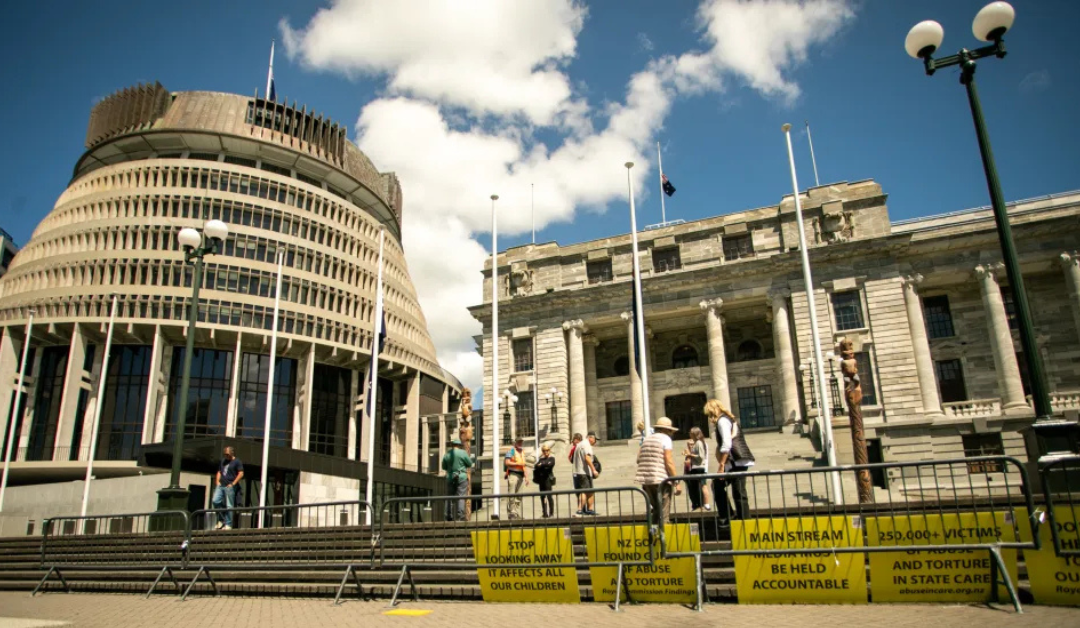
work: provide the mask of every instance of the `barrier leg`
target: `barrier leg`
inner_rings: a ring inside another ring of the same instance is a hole
[[[207,579],[210,583],[216,597],[221,594],[208,569],[204,567],[200,567],[194,577],[181,597],[181,601],[185,600],[198,580],[200,576],[205,575]]]
[[[406,575],[409,575],[410,583],[412,579],[407,565],[403,566],[398,578],[389,606],[391,609],[397,605],[397,599]],[[414,586],[414,598],[416,597],[415,588]]]
[[[147,593],[144,599],[149,599],[152,594],[169,568],[167,566],[162,568],[162,569],[158,574]]]
[[[182,594],[183,590],[182,586],[176,577],[171,567],[167,567],[167,572],[176,589],[176,594]]]
[[[695,568],[698,582],[696,600],[694,610],[702,613],[704,604],[706,600],[707,594],[704,577],[702,557],[701,554],[695,554]]]
[[[362,598],[362,587],[357,573],[353,565],[349,565],[344,575],[336,595],[334,602],[335,605],[338,605],[344,589],[348,582],[349,576],[352,575],[357,589],[358,597]]]
[[[619,563],[617,570],[617,586],[615,603],[613,609],[616,612],[620,612],[620,601],[625,588],[626,601],[631,602],[633,601],[630,594],[629,585],[624,576],[625,567],[623,563]]]
[[[1007,589],[1015,610],[1018,614],[1022,614],[1023,612],[1016,590],[1000,553],[1000,548],[994,547],[989,550],[991,555],[991,567],[992,595],[995,602],[998,601],[998,585],[1003,584]],[[997,579],[997,573],[1000,573],[1001,579]]]
[[[65,592],[70,593],[70,587],[60,572],[55,566],[51,566],[44,577],[42,579],[32,593],[32,597],[36,595],[42,588],[51,575],[55,573],[57,577],[63,585]]]

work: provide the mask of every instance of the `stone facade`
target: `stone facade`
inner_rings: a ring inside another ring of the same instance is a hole
[[[994,221],[988,208],[893,223],[889,220],[885,192],[870,180],[813,187],[802,194],[823,352],[845,337],[853,340],[867,397],[864,403],[867,436],[886,462],[997,451],[1022,455],[1024,443],[1019,431],[1033,420],[1018,356],[1019,342],[1011,317]],[[831,382],[812,384],[810,319],[800,265],[793,199],[789,194],[777,205],[640,232],[650,409],[652,420],[666,414],[685,429],[706,425],[699,404],[714,396],[738,414],[746,427],[817,433],[821,402],[837,407],[832,419],[841,462],[851,462],[846,411]],[[643,411],[635,370],[629,313],[631,302],[631,250],[629,234],[582,243],[525,245],[498,253],[500,278],[513,270],[530,281],[501,289],[499,312],[506,373],[513,358],[506,340],[514,329],[525,328],[538,339],[535,364],[541,392],[555,386],[563,395],[543,404],[538,423],[542,439],[562,449],[573,431],[596,430],[601,438],[630,436]],[[1029,296],[1035,305],[1034,322],[1057,414],[1080,407],[1080,267],[1077,263],[1080,192],[1013,203],[1009,209]],[[484,326],[485,390],[492,391],[490,355],[490,301],[470,309]],[[497,389],[528,390],[532,378],[512,375],[499,382]],[[581,332],[592,340],[592,360],[580,360]],[[575,418],[551,429],[551,416]],[[490,260],[484,297],[490,296]]]

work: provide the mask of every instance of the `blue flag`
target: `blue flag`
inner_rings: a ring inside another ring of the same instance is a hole
[[[270,83],[269,96],[269,100],[276,103],[276,91],[274,79],[271,76]]]
[[[378,341],[378,353],[381,354],[385,348],[387,336],[387,330],[385,312],[384,308],[380,307],[380,331]]]

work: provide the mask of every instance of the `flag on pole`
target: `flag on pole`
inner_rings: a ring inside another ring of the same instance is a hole
[[[380,330],[378,340],[378,353],[381,354],[385,348],[387,337],[387,332],[386,319],[380,295],[380,301],[378,306],[380,311]]]
[[[676,192],[676,188],[674,186],[666,176],[666,175],[661,174],[662,186],[663,191],[666,195],[670,197]]]
[[[273,40],[271,49],[266,89],[269,101],[276,102],[276,92],[273,74],[274,46]]]

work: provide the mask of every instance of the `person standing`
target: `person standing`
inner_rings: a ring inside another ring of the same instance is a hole
[[[722,474],[747,472],[754,463],[754,457],[747,444],[737,418],[722,406],[718,400],[712,399],[706,403],[704,411],[715,430],[718,447],[716,455],[718,466],[717,472]],[[730,520],[732,515],[727,493],[727,486],[731,487],[732,498],[735,504],[734,517],[740,520],[747,519],[750,510],[745,476],[736,475],[728,478],[717,478],[714,482],[713,492],[715,499],[718,516],[723,520]]]
[[[598,475],[593,463],[592,443],[589,441],[595,442],[595,436],[588,441],[584,441],[580,433],[575,433],[573,437],[574,447],[572,456],[574,485],[575,490],[586,491],[578,494],[579,508],[575,514],[579,516],[586,515],[595,515],[594,506],[595,494],[591,492],[595,479]]]
[[[216,486],[212,498],[212,505],[216,511],[217,521],[215,529],[224,530],[231,530],[233,526],[233,513],[231,509],[235,508],[237,491],[240,482],[244,476],[244,470],[242,462],[236,457],[234,447],[224,447],[223,457],[219,464],[219,469],[216,475],[215,482]]]
[[[635,483],[640,484],[649,500],[653,513],[653,523],[658,526],[662,535],[669,516],[673,488],[673,484],[663,482],[667,479],[679,475],[674,462],[672,437],[677,431],[668,417],[660,417],[653,427],[653,433],[644,439],[638,453]],[[677,496],[682,490],[678,482],[674,482],[674,492]]]
[[[695,426],[690,431],[690,435],[684,455],[686,463],[686,471],[688,475],[703,475],[707,472],[708,456],[708,444],[701,429]],[[701,509],[712,510],[709,496],[709,490],[704,481],[688,478],[686,483],[693,512]]]
[[[533,480],[541,494],[540,499],[544,518],[554,517],[554,498],[550,494],[555,482],[554,470],[555,460],[549,445],[545,444],[541,449],[541,455],[534,465]]]
[[[508,483],[508,491],[510,495],[507,508],[509,519],[521,519],[521,499],[520,495],[523,483],[526,487],[529,483],[525,476],[525,459],[522,451],[524,439],[518,438],[514,442],[514,446],[508,451],[504,459],[504,476]]]
[[[451,501],[451,505],[446,514],[446,520],[451,521],[466,521],[466,514],[467,498],[469,487],[469,470],[473,465],[472,457],[462,449],[463,443],[461,439],[454,439],[450,442],[452,447],[443,457],[441,467],[446,474],[449,494],[458,497]]]

